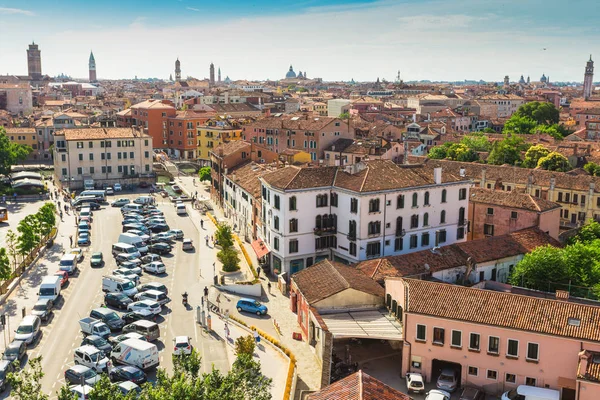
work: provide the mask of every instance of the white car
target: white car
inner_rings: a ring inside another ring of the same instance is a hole
[[[154,315],[160,314],[162,308],[160,304],[154,301],[150,300],[141,300],[129,304],[128,306],[128,310],[132,311],[141,310],[147,310],[151,311]]]
[[[113,186],[114,191],[117,192],[123,191],[122,190],[122,188],[120,184],[119,183],[115,183]]]
[[[194,246],[192,240],[188,238],[184,239],[183,238],[182,246],[182,250],[194,250]]]
[[[406,373],[406,379],[407,393],[413,392],[420,393],[424,392],[424,379],[420,373]]]
[[[82,261],[84,257],[83,252],[81,248],[72,248],[69,253],[74,254],[77,256],[78,263]]]
[[[108,187],[105,189],[106,195],[113,195],[114,193],[114,191],[112,187]]]
[[[192,347],[190,343],[190,338],[186,336],[178,336],[173,339],[174,343],[174,349],[173,354],[176,355],[187,355],[191,354],[192,350]]]
[[[113,270],[113,275],[122,277],[132,281],[135,285],[139,285],[140,283],[140,277],[131,271],[127,269],[123,268],[120,268],[114,271]]]
[[[142,268],[132,263],[126,262],[120,264],[118,269],[123,270],[127,270],[130,274],[141,275],[142,273]]]
[[[164,264],[162,262],[158,261],[154,261],[149,263],[142,265],[143,270],[146,272],[154,274],[161,274],[166,272],[166,268]]]
[[[69,389],[72,395],[76,395],[75,399],[80,400],[86,400],[89,398],[89,394],[92,390],[93,389],[91,386],[87,385],[76,385],[69,388]]]
[[[178,229],[172,229],[165,233],[171,234],[175,239],[182,239],[184,238],[184,234],[182,230]]]
[[[434,390],[430,390],[427,394],[425,400],[450,400],[452,395],[448,392],[441,390],[436,390],[438,389]]]
[[[104,352],[91,345],[84,345],[74,350],[74,363],[77,365],[83,365],[90,368],[95,370],[98,373],[107,372],[110,365],[110,362],[104,353]]]

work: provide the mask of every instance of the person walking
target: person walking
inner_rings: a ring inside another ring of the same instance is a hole
[[[271,282],[269,281],[267,285],[269,294],[271,293]]]
[[[69,237],[70,243],[70,247],[74,246],[73,245],[73,237],[71,234]]]
[[[209,290],[207,286],[205,286],[204,291],[204,297],[206,297],[208,299]]]
[[[205,238],[206,246],[209,247],[209,237],[208,234]]]
[[[225,336],[227,340],[228,341],[229,341],[230,335],[230,330],[227,322],[225,322],[224,326]]]
[[[254,329],[253,332],[254,339],[257,345],[258,344],[260,343],[260,337],[256,329]]]
[[[260,278],[261,268],[259,265],[256,269],[257,273],[257,279],[259,279]]]
[[[203,223],[204,225],[204,221],[202,218],[200,221],[201,228],[204,229]]]

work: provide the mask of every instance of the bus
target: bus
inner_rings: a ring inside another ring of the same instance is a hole
[[[8,211],[6,207],[0,207],[0,223],[8,221]]]
[[[106,200],[106,191],[104,190],[86,190],[82,192],[81,192],[78,197],[90,196],[94,196],[98,201],[103,202]]]

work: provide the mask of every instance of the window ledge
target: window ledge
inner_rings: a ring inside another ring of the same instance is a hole
[[[426,340],[424,339],[417,339],[416,337],[415,341],[421,343],[426,343]]]
[[[526,358],[526,362],[536,364],[540,363],[539,362],[539,360],[530,359]]]
[[[519,358],[520,357],[516,356],[509,355],[507,353],[506,358],[509,359],[514,360],[518,360]]]
[[[499,353],[489,352],[488,350],[487,355],[488,355],[496,357],[499,357]]]
[[[436,342],[432,342],[432,345],[442,347],[444,346],[444,343]]]
[[[449,347],[452,349],[458,350],[462,350],[462,346],[458,346],[452,345]]]
[[[469,347],[468,351],[470,352],[479,353],[482,352],[478,349],[471,349]]]

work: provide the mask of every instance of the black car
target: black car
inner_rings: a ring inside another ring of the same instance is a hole
[[[146,376],[144,372],[140,369],[134,366],[117,366],[109,370],[109,377],[112,382],[130,381],[138,385],[146,382]]]
[[[155,321],[156,317],[153,313],[138,311],[133,311],[124,314],[120,317],[125,321],[126,324],[130,324],[139,320],[143,320],[143,319],[151,321]]]
[[[82,345],[91,345],[102,351],[108,356],[112,350],[112,346],[108,342],[108,341],[100,336],[96,335],[91,335],[83,338]]]
[[[66,370],[64,374],[65,381],[70,384],[80,385],[84,381],[88,385],[94,385],[100,378],[100,377],[95,370],[89,367],[81,365],[74,365],[74,366]]]
[[[133,302],[128,296],[122,293],[106,293],[104,297],[104,304],[108,306],[114,307],[120,309],[126,309],[129,304]]]
[[[175,242],[173,240],[162,237],[156,237],[152,236],[151,238],[146,241],[152,244],[159,243],[161,243],[170,244]]]
[[[151,224],[147,226],[148,229],[154,233],[165,232],[169,231],[170,229],[170,227],[166,224],[159,223],[157,224]]]
[[[79,203],[75,202],[75,207],[78,211],[82,209],[83,208],[89,208],[93,211],[95,210],[99,210],[101,206],[98,203],[94,202],[89,202],[85,201]]]
[[[148,245],[148,252],[151,253],[158,254],[162,255],[170,253],[172,249],[170,245],[166,243],[162,242],[159,243]]]
[[[101,308],[93,309],[90,313],[90,317],[101,321],[105,323],[109,327],[112,332],[119,331],[122,329],[125,323],[116,312],[104,307],[99,307]]]
[[[27,347],[25,341],[17,340],[13,340],[8,346],[5,350],[2,356],[3,360],[13,361],[22,359],[26,352]]]

